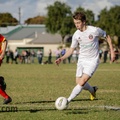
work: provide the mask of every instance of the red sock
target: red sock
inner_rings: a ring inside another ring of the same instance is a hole
[[[4,98],[8,98],[9,97],[5,91],[0,88],[0,95],[4,97]]]

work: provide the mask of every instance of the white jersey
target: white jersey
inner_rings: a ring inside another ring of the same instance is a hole
[[[77,47],[78,43],[80,48],[79,53],[79,59],[90,59],[88,60],[93,59],[99,59],[99,37],[106,37],[106,32],[101,29],[97,27],[89,26],[86,27],[88,28],[84,31],[82,32],[79,30],[75,30],[77,31],[73,34],[71,48],[73,48]]]

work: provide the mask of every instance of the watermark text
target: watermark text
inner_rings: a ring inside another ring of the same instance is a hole
[[[0,108],[0,112],[18,112],[18,108],[15,106],[3,106]]]

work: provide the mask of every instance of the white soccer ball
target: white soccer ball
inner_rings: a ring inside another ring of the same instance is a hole
[[[56,109],[61,110],[63,110],[67,108],[68,106],[67,98],[63,97],[60,97],[56,99],[55,104]]]

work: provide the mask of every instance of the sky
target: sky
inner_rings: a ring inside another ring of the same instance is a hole
[[[53,5],[56,0],[4,0],[0,0],[0,13],[4,13],[6,12],[11,13],[11,15],[19,21],[19,9],[20,7],[21,19],[21,23],[25,23],[23,22],[29,18],[32,18],[38,16],[38,15],[43,16],[45,16],[47,13],[46,7],[50,5]],[[66,3],[67,5],[71,7],[71,11],[73,12],[80,6],[84,8],[85,10],[90,9],[88,10],[92,10],[95,15],[95,17],[96,19],[98,14],[99,16],[100,11],[106,7],[107,7],[108,11],[111,7],[115,7],[113,6],[118,5],[120,6],[120,0],[57,0],[58,1]]]

